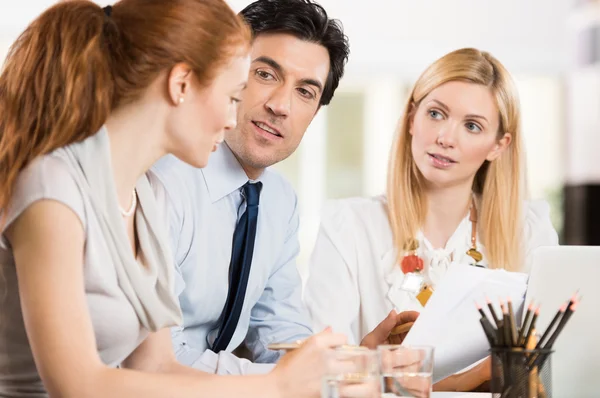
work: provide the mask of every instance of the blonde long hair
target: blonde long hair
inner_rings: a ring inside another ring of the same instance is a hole
[[[454,51],[435,61],[418,79],[407,102],[403,117],[392,148],[389,164],[387,187],[388,213],[399,263],[403,255],[403,246],[407,239],[414,237],[424,222],[427,209],[423,177],[416,165],[411,152],[412,137],[409,133],[410,122],[421,101],[433,90],[443,84],[452,81],[464,81],[489,87],[496,101],[500,118],[498,139],[506,133],[511,133],[512,141],[500,157],[491,162],[486,161],[477,172],[473,184],[473,191],[478,199],[478,233],[485,248],[490,267],[517,270],[521,268],[523,253],[521,242],[523,222],[522,217],[522,205],[525,193],[524,165],[520,121],[520,108],[517,90],[508,72],[501,63],[488,53],[469,48]]]

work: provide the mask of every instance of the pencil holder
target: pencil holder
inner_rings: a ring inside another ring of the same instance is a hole
[[[492,362],[491,383],[491,390],[493,398],[552,398],[551,377],[551,356],[552,350],[546,349],[540,349],[526,350],[519,348],[498,347],[491,349]]]

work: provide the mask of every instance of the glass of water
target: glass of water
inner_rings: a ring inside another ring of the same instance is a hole
[[[363,347],[353,346],[344,346],[331,350],[326,357],[326,373],[323,380],[321,398],[380,398],[380,376],[377,351]]]
[[[402,397],[405,398],[429,398],[432,390],[432,379],[434,348],[429,346],[382,345],[377,348],[379,356],[379,361],[382,384],[382,398]]]

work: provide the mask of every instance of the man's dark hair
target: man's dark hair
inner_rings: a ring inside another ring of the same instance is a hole
[[[254,37],[264,33],[288,33],[300,39],[321,45],[328,50],[330,59],[330,69],[320,101],[320,105],[328,105],[331,100],[344,72],[344,68],[349,56],[349,46],[348,39],[344,34],[340,20],[329,19],[324,7],[309,0],[257,0],[242,10],[240,14],[250,26]]]

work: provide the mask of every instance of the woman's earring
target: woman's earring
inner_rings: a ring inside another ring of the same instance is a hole
[[[178,99],[179,104],[182,104],[184,102],[184,98],[183,97],[179,97],[179,101]]]

